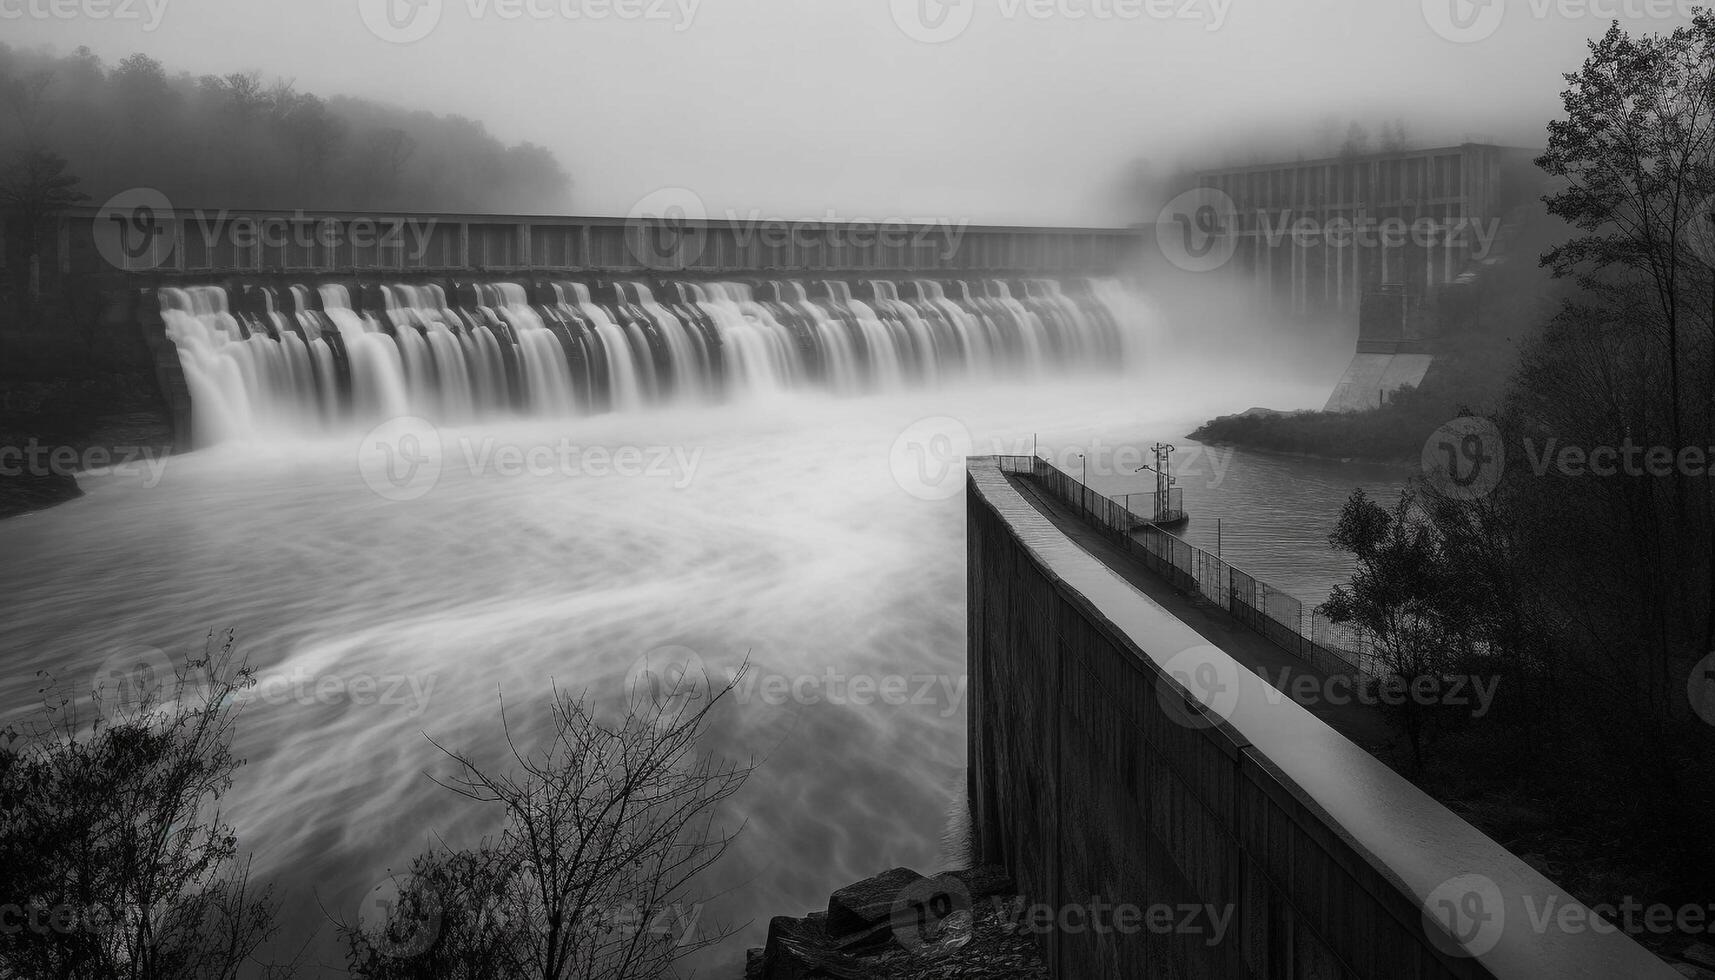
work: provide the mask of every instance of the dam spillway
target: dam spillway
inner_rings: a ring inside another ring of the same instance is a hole
[[[181,447],[209,444],[260,430],[302,431],[407,414],[453,423],[504,413],[560,416],[765,391],[814,389],[846,393],[925,387],[962,378],[1010,379],[1120,366],[1141,356],[1136,308],[1117,281],[1135,270],[1143,239],[1139,229],[978,226],[957,222],[844,222],[258,210],[180,210],[136,204],[128,210],[69,208],[58,218],[38,268],[43,292],[72,298],[71,318],[102,325],[135,325],[148,345]]]
[[[456,424],[507,412],[551,416],[630,410],[652,404],[807,388],[850,394],[926,385],[961,377],[1002,378],[1065,370],[1117,368],[1138,352],[1122,324],[1123,290],[1113,280],[1028,278],[960,280],[579,281],[347,282],[165,286],[155,293],[164,333],[174,348],[190,399],[196,445],[279,428],[299,431],[411,415]]]

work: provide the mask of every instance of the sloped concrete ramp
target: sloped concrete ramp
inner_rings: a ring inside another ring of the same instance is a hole
[[[1340,381],[1336,386],[1324,408],[1327,412],[1351,412],[1377,408],[1381,403],[1383,392],[1393,392],[1404,385],[1419,385],[1433,361],[1433,355],[1412,353],[1407,354],[1369,353],[1356,353]]]

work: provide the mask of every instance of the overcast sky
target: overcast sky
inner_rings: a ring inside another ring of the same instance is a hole
[[[1314,152],[1324,118],[1404,119],[1419,141],[1455,141],[1464,136],[1533,143],[1556,106],[1562,78],[1612,16],[1640,29],[1671,29],[1689,5],[1672,0],[1204,0],[579,0],[0,0],[0,39],[16,45],[89,46],[110,63],[138,50],[195,75],[256,69],[325,96],[347,94],[482,119],[501,139],[539,142],[555,151],[575,180],[573,211],[624,215],[637,200],[663,187],[687,187],[711,213],[852,218],[947,217],[981,223],[1120,224],[1137,218],[1118,203],[1127,172],[1142,157],[1161,167],[1229,156],[1245,141],[1276,135]]]

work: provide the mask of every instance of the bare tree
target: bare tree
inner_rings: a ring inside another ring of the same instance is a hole
[[[257,890],[236,858],[237,842],[218,805],[241,761],[231,754],[236,695],[252,684],[251,670],[232,657],[232,635],[209,638],[204,655],[181,666],[172,679],[133,673],[131,690],[97,689],[94,718],[85,725],[80,698],[49,693],[47,720],[30,732],[8,727],[0,736],[0,798],[7,816],[0,824],[0,894],[17,906],[24,927],[0,930],[0,977],[52,977],[67,980],[228,980],[256,967],[253,954],[275,931],[275,908],[266,889]]]
[[[341,925],[352,975],[367,978],[513,978],[630,980],[668,975],[680,958],[723,939],[731,930],[704,925],[695,878],[723,855],[736,834],[716,827],[717,811],[754,770],[697,750],[706,723],[737,679],[710,693],[707,683],[682,677],[678,689],[635,692],[621,721],[603,721],[589,697],[554,691],[545,745],[521,748],[502,709],[511,770],[501,771],[434,743],[458,765],[458,775],[438,782],[470,800],[502,809],[505,830],[471,851],[433,851],[416,859],[383,921]]]

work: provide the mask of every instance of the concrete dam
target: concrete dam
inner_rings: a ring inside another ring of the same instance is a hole
[[[1141,239],[1136,231],[799,222],[742,222],[497,216],[167,212],[139,206],[128,213],[76,212],[62,221],[51,275],[74,291],[94,292],[143,329],[183,445],[204,445],[263,428],[314,429],[343,421],[415,415],[455,423],[502,411],[550,415],[618,410],[685,397],[812,386],[842,392],[882,390],[964,376],[1009,376],[1122,363],[1126,343],[1116,305],[1125,303],[1114,277],[1132,264]]]

